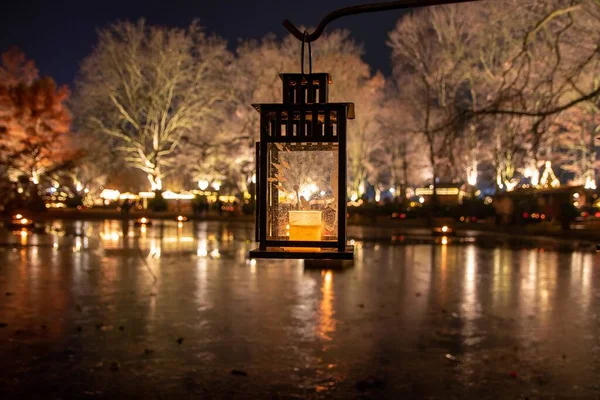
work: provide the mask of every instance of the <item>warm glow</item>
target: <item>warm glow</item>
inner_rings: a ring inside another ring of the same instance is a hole
[[[14,217],[15,219],[19,219],[18,220],[23,218],[24,217],[20,214],[16,214]]]
[[[549,186],[555,188],[560,186],[560,182],[554,173],[550,161],[546,161],[545,164],[545,169],[543,174],[539,181],[541,186],[545,187]],[[533,179],[532,182],[533,184]]]
[[[457,188],[436,188],[436,194],[439,195],[458,195],[459,193],[459,189]],[[415,195],[420,196],[428,196],[433,194],[433,188],[431,187],[429,188],[417,188],[415,191]]]
[[[321,237],[322,215],[321,211],[289,211],[289,239],[297,241],[320,241]]]
[[[363,182],[362,181],[359,185],[358,189],[358,193],[362,196],[365,192],[365,186]]]
[[[198,188],[203,191],[207,189],[209,185],[209,182],[206,180],[199,180],[198,183]]]
[[[458,195],[459,193],[459,189],[457,188],[437,188],[436,190],[436,194],[441,195]]]
[[[364,203],[362,199],[361,199],[357,201],[352,201],[348,202],[348,204],[349,206],[358,207],[362,205]]]
[[[207,243],[206,239],[200,239],[198,243],[197,254],[198,257],[207,257],[208,253],[207,248]]]
[[[155,193],[153,192],[139,192],[138,195],[141,198],[153,198],[155,197]]]
[[[475,164],[475,168],[471,169],[468,173],[467,181],[469,185],[474,186],[476,185],[478,173],[476,165]]]
[[[150,174],[148,174],[148,178],[151,184],[151,191],[158,191],[162,190],[162,182],[161,178],[155,178]]]
[[[221,187],[221,182],[219,181],[214,181],[211,186],[214,190],[219,191]]]
[[[533,186],[537,186],[539,185],[540,177],[539,171],[536,167],[532,167],[530,166],[525,169],[523,173],[523,177],[530,178],[531,185]]]
[[[596,180],[589,176],[585,178],[586,179],[584,187],[586,189],[595,190],[597,189]]]
[[[122,200],[135,200],[139,199],[140,196],[136,195],[132,193],[122,193],[124,194],[120,194],[119,199]]]
[[[505,182],[506,186],[506,190],[509,192],[514,190],[518,183],[518,181],[517,180],[513,180],[515,181]]]
[[[162,250],[160,246],[160,242],[159,242],[154,239],[150,242],[150,251],[148,257],[149,258],[160,258],[162,253]]]
[[[143,217],[141,218],[140,219],[140,223],[145,224],[148,222],[148,219],[144,217]]]
[[[318,191],[319,191],[319,189],[317,185],[313,183],[309,183],[301,186],[299,192],[298,191],[299,196],[303,197],[308,200],[312,195]]]
[[[231,203],[235,202],[236,198],[236,197],[232,195],[227,195],[229,196],[218,196],[218,199],[223,202],[230,203]]]
[[[290,241],[322,241],[322,215],[321,211],[289,211],[289,232],[286,233]],[[290,251],[313,251],[317,252],[321,250],[317,248],[302,248],[297,247],[293,248],[286,248]]]
[[[447,245],[448,243],[448,238],[444,236],[443,238],[442,236],[441,242],[443,245]]]
[[[163,192],[162,195],[163,198],[169,200],[190,200],[194,198],[194,194],[190,193],[179,193],[179,194],[172,191],[166,190],[168,191]]]
[[[331,270],[322,272],[323,278],[323,282],[321,290],[322,294],[322,299],[319,308],[319,314],[318,334],[321,339],[326,340],[332,340],[332,335],[336,329],[336,321],[334,317],[334,293],[332,284],[333,278],[333,274]]]
[[[107,189],[105,189],[101,192],[100,197],[105,200],[111,200],[113,201],[118,199],[121,193],[117,190]]]
[[[26,224],[30,221],[26,218],[23,218],[20,220],[21,224]]]
[[[422,197],[419,197],[419,203],[423,204],[425,201],[424,197],[420,196]]]
[[[442,228],[442,232],[444,232],[444,233],[448,232],[448,228],[447,226],[443,226]]]
[[[76,237],[75,241],[75,245],[73,247],[73,252],[80,252],[82,248],[82,242],[81,237]]]

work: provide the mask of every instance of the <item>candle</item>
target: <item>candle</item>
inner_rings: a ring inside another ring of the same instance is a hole
[[[322,211],[289,211],[289,241],[322,241]],[[290,250],[313,251],[319,251],[319,248],[287,248]]]

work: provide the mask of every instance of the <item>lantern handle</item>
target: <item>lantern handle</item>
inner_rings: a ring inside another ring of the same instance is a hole
[[[302,75],[305,75],[304,68],[304,51],[306,42],[306,38],[308,35],[308,31],[305,30],[303,36],[301,47],[301,71]],[[311,44],[312,43],[308,42],[308,48],[309,70],[309,74],[312,74],[312,53]]]
[[[296,26],[287,19],[282,22],[284,26],[294,37],[303,42],[310,43],[317,40],[321,35],[329,23],[344,16],[381,11],[385,11],[398,9],[413,8],[447,4],[480,1],[478,0],[399,0],[395,1],[367,4],[359,5],[341,8],[326,15],[321,21],[313,33],[308,34],[299,30]]]

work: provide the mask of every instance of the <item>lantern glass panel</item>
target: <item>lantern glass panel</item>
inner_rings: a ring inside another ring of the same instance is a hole
[[[269,143],[267,147],[268,166],[267,203],[267,239],[283,241],[336,241],[338,237],[338,209],[339,205],[338,176],[339,147],[337,143]]]

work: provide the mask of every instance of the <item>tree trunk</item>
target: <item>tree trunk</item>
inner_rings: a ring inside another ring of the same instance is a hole
[[[432,143],[430,141],[430,161],[432,168],[432,185],[433,189],[431,197],[431,203],[429,207],[428,218],[428,226],[432,228],[434,224],[434,214],[437,209],[438,200],[437,193],[437,173],[435,159],[435,155]]]
[[[151,191],[158,191],[162,192],[163,187],[162,186],[162,175],[160,169],[159,165],[155,166],[152,172],[147,175],[149,182],[151,186]]]

